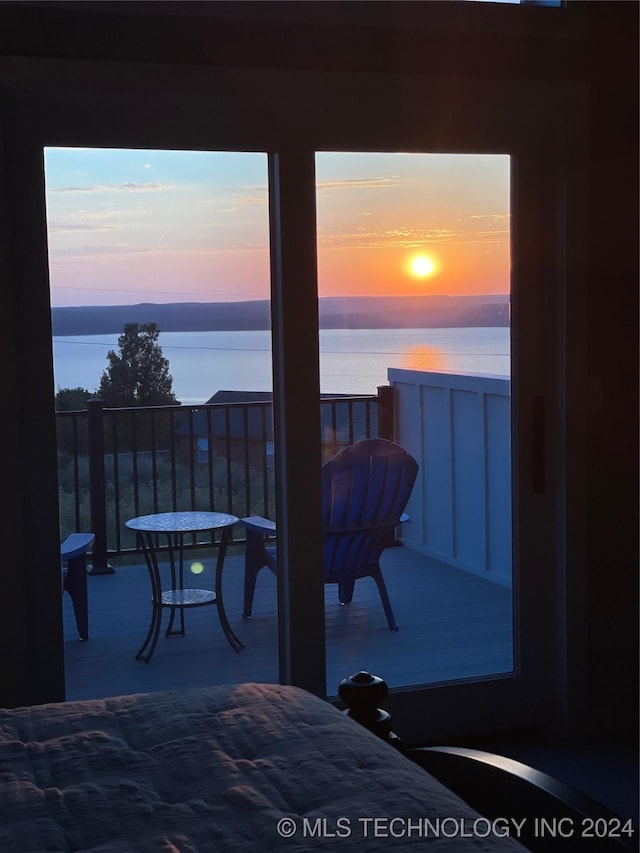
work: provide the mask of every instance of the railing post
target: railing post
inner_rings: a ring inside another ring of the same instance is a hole
[[[392,386],[388,385],[384,385],[377,388],[378,394],[378,437],[394,441],[394,390]],[[398,547],[403,544],[397,537],[395,531],[390,537],[386,547]]]
[[[107,562],[107,528],[105,474],[104,470],[105,462],[103,413],[103,404],[101,399],[94,398],[87,401],[88,417],[90,504],[91,529],[95,536],[92,552],[90,575],[114,573],[114,569]]]
[[[384,385],[377,388],[378,396],[378,406],[379,410],[378,417],[378,431],[379,437],[390,440],[394,440],[394,394],[393,387],[388,385]]]

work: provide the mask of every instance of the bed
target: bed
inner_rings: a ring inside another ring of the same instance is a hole
[[[509,821],[484,818],[424,769],[327,702],[295,687],[249,683],[240,685],[79,701],[0,711],[0,850],[10,853],[40,853],[44,851],[136,852],[263,851],[430,849],[435,850],[521,851],[517,828]]]
[[[116,697],[108,699],[54,704],[0,712],[0,849],[4,851],[159,851],[234,851],[334,849],[339,839],[340,850],[425,847],[418,828],[407,838],[406,821],[449,817],[448,837],[433,838],[433,850],[458,849],[460,821],[471,826],[479,815],[416,765],[323,700],[295,688],[263,684],[244,685]],[[511,837],[471,838],[465,843],[473,850],[519,850]]]

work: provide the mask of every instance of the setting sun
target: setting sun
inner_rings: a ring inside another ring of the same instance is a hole
[[[432,276],[436,271],[436,264],[433,258],[427,255],[418,255],[411,258],[408,265],[408,268],[411,275],[417,278],[426,278]]]

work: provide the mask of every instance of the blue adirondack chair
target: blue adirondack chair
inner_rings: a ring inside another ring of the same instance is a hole
[[[62,571],[63,594],[66,590],[71,597],[79,635],[82,640],[88,640],[88,606],[87,583],[87,554],[90,550],[95,540],[95,535],[91,533],[73,533],[67,537],[60,547],[61,559],[63,564]]]
[[[418,465],[414,458],[396,443],[383,439],[367,439],[347,447],[323,465],[322,477],[324,545],[323,558],[324,583],[337,584],[339,600],[343,605],[351,602],[356,579],[371,577],[376,581],[390,630],[398,631],[379,562],[383,550],[393,542],[395,526],[410,519],[404,511],[416,479]],[[245,558],[244,599],[244,617],[250,619],[257,575],[264,566],[277,573],[277,553],[274,540],[276,533],[275,523],[258,515],[241,519],[246,529],[247,541]]]

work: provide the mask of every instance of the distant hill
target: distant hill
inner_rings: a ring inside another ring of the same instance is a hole
[[[320,328],[428,328],[509,326],[509,298],[504,295],[480,296],[349,297],[319,299]],[[133,305],[52,308],[52,333],[57,336],[112,334],[121,332],[127,322],[155,323],[162,332],[175,332],[233,330],[258,330],[270,328],[270,304],[266,299],[242,302],[144,303]]]

